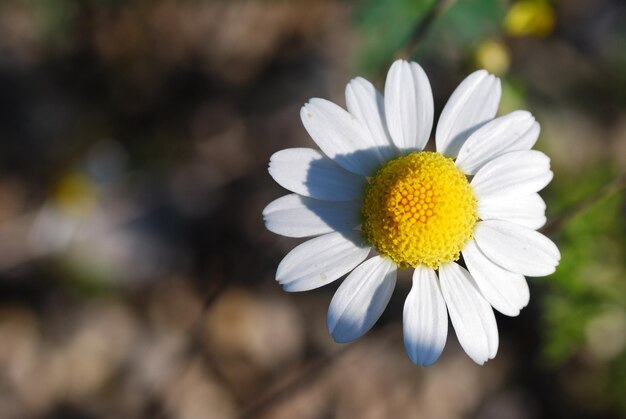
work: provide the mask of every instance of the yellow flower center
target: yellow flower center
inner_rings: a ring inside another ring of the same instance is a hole
[[[422,265],[435,269],[447,262],[458,260],[465,243],[471,238],[475,224],[478,220],[477,209],[477,202],[467,178],[456,166],[452,160],[439,153],[422,151],[409,154],[389,161],[374,174],[366,188],[362,210],[363,222],[362,227],[370,242],[381,255],[387,256],[396,262],[401,268],[416,267]]]

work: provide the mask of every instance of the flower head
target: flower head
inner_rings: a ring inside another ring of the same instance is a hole
[[[483,70],[474,72],[459,85],[442,111],[435,134],[436,152],[424,151],[433,125],[433,99],[429,81],[419,64],[400,60],[393,64],[386,79],[384,97],[366,79],[356,78],[346,88],[347,111],[324,99],[312,99],[302,107],[301,116],[305,128],[322,151],[300,147],[280,151],[271,156],[269,172],[279,184],[295,193],[272,201],[263,211],[267,229],[289,237],[315,237],[294,248],[279,264],[276,277],[286,291],[303,291],[321,287],[349,273],[331,300],[327,319],[328,331],[338,343],[354,340],[368,331],[382,314],[396,285],[397,269],[413,269],[413,286],[405,301],[403,322],[405,347],[411,361],[428,366],[437,360],[446,344],[449,316],[463,350],[479,365],[495,356],[498,346],[498,332],[492,307],[507,316],[516,316],[529,300],[529,290],[524,276],[543,276],[553,273],[561,255],[552,241],[536,231],[545,223],[545,204],[537,193],[552,180],[548,156],[532,149],[541,128],[529,112],[517,111],[495,118],[501,94],[499,79]]]

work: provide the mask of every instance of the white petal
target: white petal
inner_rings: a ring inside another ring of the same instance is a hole
[[[386,125],[383,96],[369,81],[360,77],[351,80],[346,87],[346,103],[348,111],[364,126],[368,128],[374,142],[378,146],[386,161],[392,159],[396,156],[397,152],[391,141]]]
[[[311,137],[325,154],[345,169],[357,174],[368,176],[372,174],[386,161],[379,147],[366,127],[362,126],[350,113],[337,105],[325,99],[314,98],[302,107],[300,115],[304,126]]]
[[[495,199],[483,201],[478,200],[478,215],[482,220],[497,219],[512,222],[535,230],[543,226],[546,221],[545,212],[546,206],[544,200],[536,193],[520,197],[514,197],[507,199]]]
[[[522,308],[528,304],[530,296],[528,285],[523,275],[514,273],[504,269],[490,261],[478,248],[474,240],[470,240],[465,246],[462,253],[468,269],[475,281],[485,299],[498,311],[508,316],[517,316]]]
[[[546,186],[554,176],[550,169],[550,159],[544,154],[535,150],[517,151],[504,154],[484,165],[476,174],[471,182],[476,197],[481,200],[504,199],[528,195],[537,192]]]
[[[469,273],[456,263],[452,262],[441,266],[439,271],[442,294],[446,302],[451,321],[456,333],[459,342],[469,357],[476,363],[481,365],[486,361],[493,358],[497,352],[499,341],[498,332],[494,314],[491,307],[479,292],[474,281]]]
[[[467,174],[473,175],[488,162],[507,152],[531,149],[538,137],[540,130],[539,125],[528,111],[516,111],[486,123],[472,134],[461,147],[455,164]]]
[[[360,224],[360,205],[354,201],[338,202],[329,202],[312,199],[295,194],[290,194],[277,199],[270,203],[263,211],[266,228],[274,233],[290,237],[304,237],[324,234],[336,231],[343,231],[352,230]]]
[[[308,148],[292,148],[279,151],[273,154],[270,159],[269,172],[276,182],[288,190],[305,196],[328,201],[342,201],[361,198],[367,181],[363,176],[359,176],[345,170],[316,150]]]
[[[408,355],[413,363],[425,366],[432,365],[439,357],[446,343],[448,326],[448,317],[445,303],[443,299],[436,274],[432,269],[420,266],[414,269],[412,288],[405,301],[403,316],[404,345]]]
[[[464,141],[480,126],[494,117],[497,111],[501,94],[500,80],[484,70],[479,70],[469,75],[456,89],[450,97],[441,114],[436,131],[436,150],[450,157],[455,158]]]
[[[560,252],[554,243],[544,235],[528,228],[510,222],[497,220],[478,221],[474,231],[475,241],[482,252],[492,261],[507,270],[528,276],[545,276],[554,272],[560,259]]]
[[[417,63],[397,60],[392,65],[388,73],[385,85],[385,112],[388,128],[394,143],[401,150],[423,150],[429,138],[432,129],[434,109],[432,91],[427,76],[423,70]]]
[[[395,287],[397,272],[397,266],[391,259],[380,256],[376,256],[359,265],[343,282],[337,290],[330,304],[327,319],[328,331],[336,342],[349,342],[363,335],[375,324],[387,305]]]
[[[284,257],[277,269],[276,280],[283,285],[284,290],[290,292],[311,290],[327,284],[349,272],[361,263],[367,256],[371,247],[365,243],[361,232],[355,231],[349,232],[337,232],[318,237],[305,242],[296,247]]]

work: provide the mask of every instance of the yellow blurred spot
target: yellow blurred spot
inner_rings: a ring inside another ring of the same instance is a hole
[[[506,33],[513,36],[517,36],[532,35],[542,37],[549,35],[553,30],[555,23],[555,14],[552,5],[546,0],[520,0],[513,4],[504,19],[503,25]]]
[[[53,201],[63,210],[76,214],[83,215],[91,211],[95,205],[96,195],[96,188],[88,177],[78,173],[69,173],[61,178],[55,188],[53,196]]]
[[[486,40],[478,46],[475,52],[475,60],[478,68],[483,68],[492,73],[501,76],[507,73],[510,65],[510,55],[506,45],[498,41],[492,40]]]

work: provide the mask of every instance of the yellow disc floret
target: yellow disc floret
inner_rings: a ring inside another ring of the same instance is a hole
[[[381,255],[387,256],[396,262],[401,268],[416,267],[422,265],[435,269],[447,262],[458,260],[465,243],[470,239],[477,219],[477,202],[466,176],[457,168],[452,160],[439,153],[422,151],[409,154],[390,161],[378,170],[367,185],[362,209],[363,229],[371,243]]]

